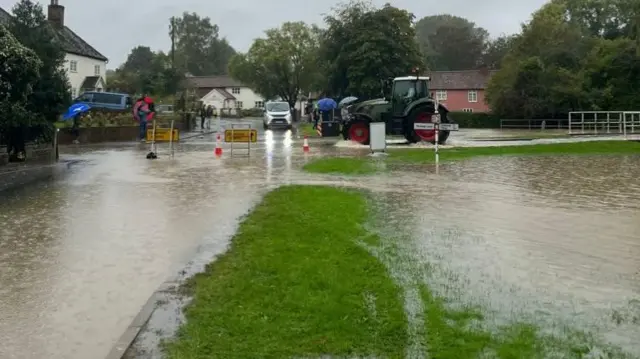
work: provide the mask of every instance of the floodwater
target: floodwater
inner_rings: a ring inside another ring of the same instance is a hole
[[[159,284],[179,273],[193,258],[205,253],[208,258],[225,250],[238,222],[266,191],[286,183],[325,183],[369,188],[379,193],[380,202],[389,207],[389,228],[399,227],[413,239],[411,243],[424,261],[439,263],[468,280],[460,285],[469,287],[468,295],[493,308],[509,308],[527,313],[545,313],[591,327],[602,319],[604,323],[597,327],[608,339],[631,350],[638,346],[630,340],[640,337],[639,324],[633,323],[632,306],[640,297],[640,161],[638,157],[514,158],[484,159],[441,165],[439,177],[429,165],[414,172],[356,179],[305,175],[298,170],[301,165],[315,156],[367,154],[356,146],[340,148],[324,142],[311,142],[311,154],[302,153],[302,141],[290,132],[260,132],[260,139],[247,157],[242,146],[235,147],[233,159],[227,144],[222,160],[213,157],[214,141],[213,135],[197,136],[178,145],[172,159],[166,144],[159,147],[157,161],[144,159],[149,147],[141,144],[68,148],[62,157],[77,161],[66,176],[16,192],[1,194],[0,220],[0,358],[103,358]]]

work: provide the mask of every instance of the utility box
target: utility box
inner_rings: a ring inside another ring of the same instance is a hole
[[[370,148],[372,152],[386,152],[386,122],[370,122]]]
[[[324,122],[324,120],[321,124],[321,129],[322,137],[336,137],[340,135],[340,122],[338,121],[330,121]]]

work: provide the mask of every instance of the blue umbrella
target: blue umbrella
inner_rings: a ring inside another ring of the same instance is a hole
[[[321,111],[329,111],[333,110],[337,108],[337,104],[333,99],[329,98],[323,98],[318,101],[318,109]]]
[[[90,110],[91,107],[88,104],[84,103],[77,103],[70,106],[67,111],[63,116],[63,120],[68,120],[72,118],[81,113],[84,113]]]

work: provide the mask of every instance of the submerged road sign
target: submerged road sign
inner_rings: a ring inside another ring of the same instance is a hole
[[[453,123],[442,123],[438,124],[434,123],[414,123],[414,129],[419,130],[433,130],[435,129],[437,124],[439,126],[439,130],[444,131],[459,131],[459,124]]]
[[[257,143],[257,129],[229,129],[225,131],[225,142],[238,143],[252,143],[250,142]]]

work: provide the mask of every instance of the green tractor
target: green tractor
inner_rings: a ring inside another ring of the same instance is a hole
[[[452,123],[448,109],[443,105],[438,103],[429,96],[429,84],[430,78],[425,76],[405,76],[392,79],[391,94],[379,99],[357,102],[357,98],[347,102],[341,102],[342,120],[342,135],[345,140],[350,140],[364,144],[369,144],[370,139],[369,126],[370,122],[386,122],[386,135],[391,136],[403,136],[410,143],[416,143],[422,141],[435,143],[435,130],[414,129],[415,123],[431,123],[436,121],[436,107],[441,123]],[[439,144],[444,144],[449,136],[449,131],[441,130],[438,137]]]

